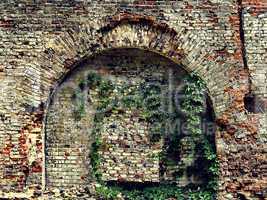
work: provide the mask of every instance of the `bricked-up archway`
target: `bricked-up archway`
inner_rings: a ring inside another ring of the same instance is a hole
[[[145,112],[140,108],[131,107],[127,108],[123,107],[118,110],[107,111],[108,114],[101,123],[102,132],[98,133],[101,141],[104,141],[100,149],[102,160],[100,169],[103,181],[110,182],[149,184],[172,183],[179,177],[178,185],[183,186],[190,184],[202,184],[207,181],[204,170],[205,166],[201,161],[203,155],[197,154],[202,151],[199,145],[198,152],[191,154],[193,148],[191,142],[193,135],[185,130],[185,116],[182,112],[180,107],[183,100],[182,91],[185,83],[183,79],[188,73],[183,68],[172,61],[158,54],[145,50],[124,48],[105,51],[81,63],[66,76],[52,94],[45,121],[45,178],[47,189],[79,187],[91,184],[94,180],[90,157],[92,143],[96,140],[94,133],[96,127],[94,123],[96,107],[104,96],[97,96],[99,90],[92,87],[91,75],[95,73],[100,77],[111,81],[110,84],[115,85],[112,94],[117,101],[113,103],[127,100],[127,104],[134,102],[137,97],[130,93],[136,88],[143,88],[151,85],[161,88],[159,99],[161,103],[156,103],[156,111],[160,113],[162,108],[165,113],[178,114],[178,118],[163,125],[168,128],[163,133],[162,139],[152,142],[158,139],[158,135],[152,135],[149,126],[143,115]],[[212,115],[212,107],[207,107],[202,118],[202,130],[213,144],[214,141],[214,119]],[[170,165],[159,159],[159,154],[163,151],[165,144],[175,142],[175,149],[166,151],[168,162],[176,163]],[[123,94],[127,95],[122,100],[118,100]],[[112,86],[107,84],[99,88]],[[154,99],[150,104],[155,103]],[[146,105],[145,102],[138,102]]]
[[[47,100],[50,88],[58,82],[73,68],[81,61],[106,49],[131,47],[145,49],[159,53],[179,64],[185,68],[187,72],[197,72],[202,79],[206,82],[214,108],[217,120],[223,132],[234,131],[254,132],[257,128],[251,123],[246,123],[254,119],[245,114],[243,98],[248,91],[249,87],[248,75],[247,70],[243,68],[243,63],[240,49],[228,54],[226,62],[220,61],[221,57],[220,51],[214,51],[203,41],[199,38],[197,32],[191,31],[182,27],[173,29],[165,24],[157,23],[154,19],[137,15],[120,14],[103,21],[97,21],[92,24],[88,23],[80,26],[75,29],[71,29],[56,37],[47,39],[46,48],[37,63],[44,71],[42,78],[47,81],[42,87],[44,94],[43,99]],[[225,139],[218,131],[216,141],[219,158],[221,162],[225,154]],[[236,112],[243,113],[245,118],[240,121],[233,117]],[[221,185],[221,189],[224,190],[225,186]],[[220,181],[224,182],[223,175]],[[238,140],[233,143],[239,143]],[[228,162],[226,157],[225,163]]]
[[[43,145],[42,133],[43,127],[42,122],[50,90],[56,87],[58,81],[78,63],[85,58],[105,49],[124,46],[144,48],[161,53],[170,58],[177,53],[177,58],[175,62],[183,62],[185,68],[189,71],[198,71],[203,80],[207,82],[219,127],[216,140],[221,170],[220,199],[255,198],[264,198],[266,194],[267,181],[265,176],[266,152],[266,61],[266,0],[240,0],[236,1],[194,0],[168,1],[157,0],[113,1],[95,1],[74,0],[70,1],[35,1],[35,3],[27,1],[4,1],[0,6],[1,17],[0,22],[0,80],[1,89],[0,102],[0,197],[14,196],[13,191],[17,191],[22,195],[29,197],[27,188],[40,188],[42,175]],[[245,99],[246,107],[243,98],[249,91],[255,95],[248,94]],[[252,110],[250,105],[259,106]]]

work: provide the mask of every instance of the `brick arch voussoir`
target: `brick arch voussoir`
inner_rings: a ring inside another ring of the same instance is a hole
[[[195,72],[207,83],[209,95],[214,109],[216,119],[220,111],[216,110],[217,106],[214,100],[218,94],[218,88],[216,84],[211,84],[212,74],[206,70],[205,66],[208,61],[209,67],[215,69],[219,67],[217,62],[211,61],[204,43],[193,33],[183,30],[178,33],[167,25],[158,23],[153,19],[140,16],[131,16],[126,15],[122,17],[117,17],[118,21],[113,19],[105,22],[100,22],[83,25],[79,29],[69,30],[58,36],[50,40],[47,44],[44,51],[41,56],[43,62],[39,64],[50,71],[46,76],[46,80],[50,80],[49,84],[46,84],[47,89],[50,93],[45,94],[46,104],[45,114],[47,112],[51,100],[57,88],[67,75],[81,62],[103,51],[120,48],[136,48],[143,49],[155,52],[164,56],[183,67],[187,72]]]
[[[204,64],[208,61],[210,65],[217,67],[218,63],[211,61],[208,54],[209,50],[205,46],[205,45],[195,34],[184,29],[178,32],[171,28],[166,24],[158,23],[155,19],[138,15],[123,14],[114,16],[110,19],[104,21],[80,26],[79,29],[71,29],[49,40],[46,44],[45,49],[40,56],[40,60],[39,65],[50,73],[45,74],[47,80],[50,80],[46,87],[48,87],[47,91],[52,91],[47,96],[46,106],[44,116],[44,120],[52,98],[59,84],[63,81],[67,74],[71,72],[79,63],[103,51],[120,48],[137,48],[154,52],[164,56],[183,67],[187,72],[197,72],[202,79],[207,82],[208,76]],[[45,170],[43,173],[43,184],[45,187]],[[213,98],[211,94],[210,96],[213,104]],[[45,127],[45,119],[42,126]],[[43,141],[45,134],[43,131]],[[217,106],[213,105],[214,109]],[[212,88],[208,88],[210,91]]]
[[[225,75],[223,69],[227,70],[232,67],[222,67],[222,65],[227,65],[227,63],[221,64],[214,59],[213,52],[199,37],[195,32],[189,31],[182,26],[179,30],[172,28],[165,23],[161,23],[152,17],[124,13],[115,15],[101,21],[91,22],[81,25],[77,28],[68,30],[61,34],[49,40],[46,44],[44,52],[41,53],[40,65],[49,70],[48,76],[44,72],[45,80],[51,80],[47,85],[45,91],[51,91],[51,88],[56,88],[62,81],[67,74],[81,62],[102,52],[107,50],[121,48],[135,48],[152,51],[161,55],[169,59],[183,67],[187,71],[196,73],[206,82],[209,94],[216,116],[218,116],[227,108],[224,108],[227,103],[218,101],[224,94],[223,88],[227,85],[229,81]],[[49,99],[48,92],[43,99]]]
[[[164,23],[157,22],[154,18],[145,16],[123,13],[125,14],[119,14],[97,22],[84,24],[78,28],[69,30],[49,40],[46,44],[45,49],[41,54],[40,65],[44,68],[48,68],[52,71],[53,77],[50,76],[51,83],[51,87],[61,80],[64,76],[80,62],[98,53],[109,49],[122,48],[137,48],[149,50],[155,52],[164,56],[183,67],[187,72],[197,72],[202,79],[207,81],[207,74],[203,63],[209,59],[209,51],[205,45],[193,32],[189,32],[183,28],[178,32]],[[218,66],[215,62],[209,60],[210,65]]]

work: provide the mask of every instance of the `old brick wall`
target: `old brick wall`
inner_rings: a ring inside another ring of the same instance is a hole
[[[266,113],[267,109],[266,99],[267,89],[267,83],[266,85],[267,77],[267,59],[266,55],[267,49],[267,14],[266,16],[267,2],[265,1],[243,1],[242,4],[243,32],[244,36],[245,54],[246,60],[245,66],[249,69],[250,73],[251,89],[251,93],[254,99],[253,103],[254,105],[254,114],[249,115],[252,117],[257,117],[259,125],[258,133],[253,144],[247,145],[248,152],[251,158],[250,162],[254,167],[248,178],[250,182],[255,184],[248,185],[243,189],[246,191],[253,189],[257,194],[261,193],[263,188],[263,192],[266,197],[266,179],[267,175],[266,166],[266,151],[267,117]],[[261,174],[263,180],[257,180],[257,174]],[[249,149],[257,149],[257,151],[253,151],[249,153]]]
[[[43,118],[49,98],[50,92],[67,72],[74,68],[76,64],[89,56],[108,48],[129,47],[145,48],[157,52],[182,65],[189,71],[196,71],[207,83],[216,115],[217,123],[220,128],[216,135],[217,139],[217,150],[221,167],[219,199],[235,199],[239,196],[250,198],[263,199],[266,195],[266,110],[252,114],[245,109],[244,98],[246,94],[253,93],[261,107],[266,108],[266,3],[262,0],[253,1],[248,0],[240,1],[231,0],[221,1],[207,0],[190,1],[58,1],[0,1],[0,84],[1,88],[0,105],[0,179],[0,195],[7,196],[9,191],[20,192],[16,195],[27,195],[24,191],[28,188],[35,188],[40,189],[42,186],[44,134]]]

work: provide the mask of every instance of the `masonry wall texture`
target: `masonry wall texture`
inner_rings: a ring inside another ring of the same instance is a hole
[[[96,111],[99,91],[95,89],[90,89],[86,98],[87,103],[84,116],[83,114],[79,120],[74,114],[77,100],[73,102],[73,95],[77,89],[81,80],[87,80],[87,73],[98,73],[110,80],[116,86],[116,90],[122,90],[129,83],[128,89],[134,88],[141,80],[148,79],[164,79],[161,77],[168,75],[168,67],[169,63],[159,58],[154,58],[154,54],[147,52],[148,59],[142,54],[135,50],[128,49],[127,51],[116,51],[112,54],[99,55],[93,60],[83,64],[81,69],[72,74],[57,91],[57,96],[54,98],[48,114],[46,133],[47,136],[46,145],[48,153],[47,160],[47,170],[48,186],[55,186],[64,187],[64,186],[90,183],[92,176],[90,173],[89,148],[93,139],[92,135],[94,114]],[[150,144],[148,136],[148,124],[144,122],[140,122],[135,110],[128,109],[123,113],[119,115],[115,112],[103,119],[103,127],[100,133],[101,139],[105,141],[105,147],[101,148],[101,154],[103,158],[101,162],[101,172],[104,180],[109,181],[122,179],[129,181],[146,182],[159,182],[159,162],[158,158],[154,158],[150,155],[156,154],[161,150],[159,144]],[[109,95],[117,99],[124,96],[120,94]],[[149,167],[144,167],[145,162]],[[162,65],[161,68],[156,65]]]
[[[267,2],[263,0],[236,0],[160,1],[81,1],[72,0],[52,1],[3,0],[0,4],[0,86],[1,90],[0,103],[0,197],[7,198],[12,196],[32,198],[39,194],[46,196],[44,189],[46,172],[45,167],[45,124],[44,119],[47,113],[50,102],[51,96],[67,74],[71,73],[79,63],[105,50],[120,48],[133,48],[146,49],[162,55],[183,67],[187,72],[196,72],[207,84],[215,113],[217,126],[216,139],[217,153],[220,163],[220,175],[218,199],[265,199],[267,195],[266,147],[267,113],[267,51]],[[253,104],[253,109],[247,109],[249,104]]]
[[[121,49],[119,50],[112,50],[97,56],[93,59],[84,63],[73,72],[58,88],[48,110],[45,130],[46,138],[45,142],[46,156],[46,166],[47,187],[66,187],[89,184],[93,181],[92,180],[90,161],[89,156],[91,143],[95,140],[92,132],[94,128],[93,121],[97,106],[101,100],[98,96],[100,92],[97,88],[86,89],[87,74],[96,73],[111,81],[115,88],[109,97],[115,100],[121,104],[129,98],[129,94],[138,98],[133,92],[144,85],[151,84],[161,88],[161,92],[158,98],[163,99],[163,95],[168,96],[167,90],[172,90],[177,91],[182,88],[182,78],[187,73],[170,60],[149,51],[141,51],[137,49]],[[194,166],[194,162],[191,161],[190,154],[191,145],[186,143],[190,138],[190,133],[182,137],[181,147],[176,151],[181,153],[175,156],[180,159],[176,166],[167,166],[163,172],[160,167],[160,160],[158,155],[162,152],[164,144],[163,138],[154,142],[151,139],[150,134],[151,124],[145,121],[141,113],[143,109],[129,108],[116,104],[120,109],[111,108],[107,116],[103,119],[100,133],[100,138],[103,143],[100,148],[101,160],[100,169],[103,181],[117,181],[124,182],[155,183],[175,181],[174,173],[183,167],[183,163],[188,162],[188,168]],[[184,174],[177,183],[183,186],[193,182],[201,181],[201,177],[203,169],[199,168],[198,176],[192,173]],[[85,107],[83,112],[76,113],[77,108],[77,104],[80,104],[82,94],[84,94]],[[181,116],[175,120],[176,125],[184,123]],[[78,95],[77,91],[80,90],[81,83],[84,83],[83,92]],[[161,109],[167,110],[169,106],[162,102]],[[176,134],[180,134],[182,128],[177,127]],[[214,131],[210,134],[214,137]]]

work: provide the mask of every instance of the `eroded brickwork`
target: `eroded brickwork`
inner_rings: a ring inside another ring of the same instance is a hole
[[[1,88],[0,109],[0,195],[8,198],[10,191],[17,192],[18,196],[30,196],[25,192],[29,187],[39,190],[43,187],[42,178],[44,174],[44,148],[44,137],[43,114],[47,112],[46,107],[49,102],[50,91],[57,87],[57,83],[80,62],[89,56],[110,48],[133,47],[144,48],[159,53],[181,65],[187,70],[197,72],[207,84],[216,114],[217,124],[220,128],[216,135],[217,151],[221,166],[220,179],[219,199],[235,199],[239,198],[256,199],[262,199],[266,198],[266,91],[266,4],[265,0],[221,1],[200,1],[60,1],[1,1],[0,6],[0,84]],[[245,108],[244,97],[248,94],[255,94],[257,112],[249,113]],[[244,32],[244,42],[241,36]]]

